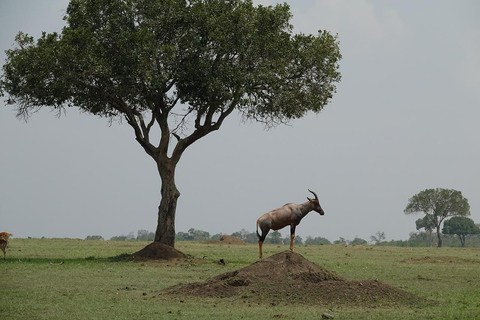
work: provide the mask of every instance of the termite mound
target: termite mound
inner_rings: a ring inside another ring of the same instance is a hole
[[[221,235],[223,236],[219,239],[221,240],[206,240],[205,243],[212,244],[247,244],[244,241],[234,236],[226,235]]]
[[[167,294],[220,298],[225,298],[239,296],[250,303],[287,304],[299,303],[308,304],[343,305],[368,305],[374,307],[385,305],[393,305],[410,304],[418,306],[427,302],[412,294],[397,288],[387,285],[375,280],[357,281],[350,281],[337,274],[309,261],[299,254],[286,251],[254,263],[244,268],[218,275],[204,282],[200,282],[176,285],[165,290]]]
[[[167,260],[184,259],[189,258],[185,254],[181,252],[170,246],[165,245],[158,242],[153,242],[141,250],[135,253],[128,258],[131,260],[139,261],[156,260]]]

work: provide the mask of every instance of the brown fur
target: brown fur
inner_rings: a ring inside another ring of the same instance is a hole
[[[13,236],[13,234],[12,233],[2,232],[0,234],[0,238],[2,238],[6,240],[8,245],[9,242],[9,237]]]
[[[13,234],[12,233],[2,232],[0,234],[0,250],[2,250],[4,254],[4,261],[5,259],[7,245],[9,244],[9,237],[13,236]]]

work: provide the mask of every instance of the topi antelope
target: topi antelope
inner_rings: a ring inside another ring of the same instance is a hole
[[[324,212],[320,205],[317,195],[312,191],[308,189],[315,197],[315,199],[311,199],[307,197],[308,201],[301,204],[288,203],[281,207],[273,210],[262,215],[257,221],[257,235],[259,238],[259,249],[260,259],[263,259],[262,246],[264,241],[270,229],[274,230],[278,230],[290,225],[291,236],[290,249],[293,253],[294,251],[293,245],[295,236],[295,228],[300,222],[310,211],[314,210],[324,216]],[[262,235],[259,234],[258,230],[259,226],[262,231]]]

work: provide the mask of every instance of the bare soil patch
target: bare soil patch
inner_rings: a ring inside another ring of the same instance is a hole
[[[135,253],[130,256],[130,260],[140,261],[155,260],[168,260],[185,259],[189,258],[185,254],[179,251],[172,247],[157,242],[153,242],[141,250]]]
[[[421,304],[423,300],[417,296],[374,280],[358,281],[349,281],[335,273],[307,260],[299,254],[286,251],[256,262],[244,268],[230,272],[224,273],[203,282],[180,284],[166,289],[166,293],[173,294],[220,298],[238,296],[246,300],[274,305],[279,304],[303,303],[308,304],[359,305],[376,307],[382,305]]]

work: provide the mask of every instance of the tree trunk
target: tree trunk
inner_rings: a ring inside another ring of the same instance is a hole
[[[158,219],[156,232],[154,241],[173,247],[175,242],[175,217],[178,197],[181,195],[176,187],[174,177],[175,167],[172,163],[164,164],[158,163],[158,169],[161,180],[161,201],[158,210]]]
[[[437,231],[438,243],[437,241],[438,246],[437,246],[438,248],[442,247],[442,240],[440,228],[440,224],[439,223],[437,227]]]

